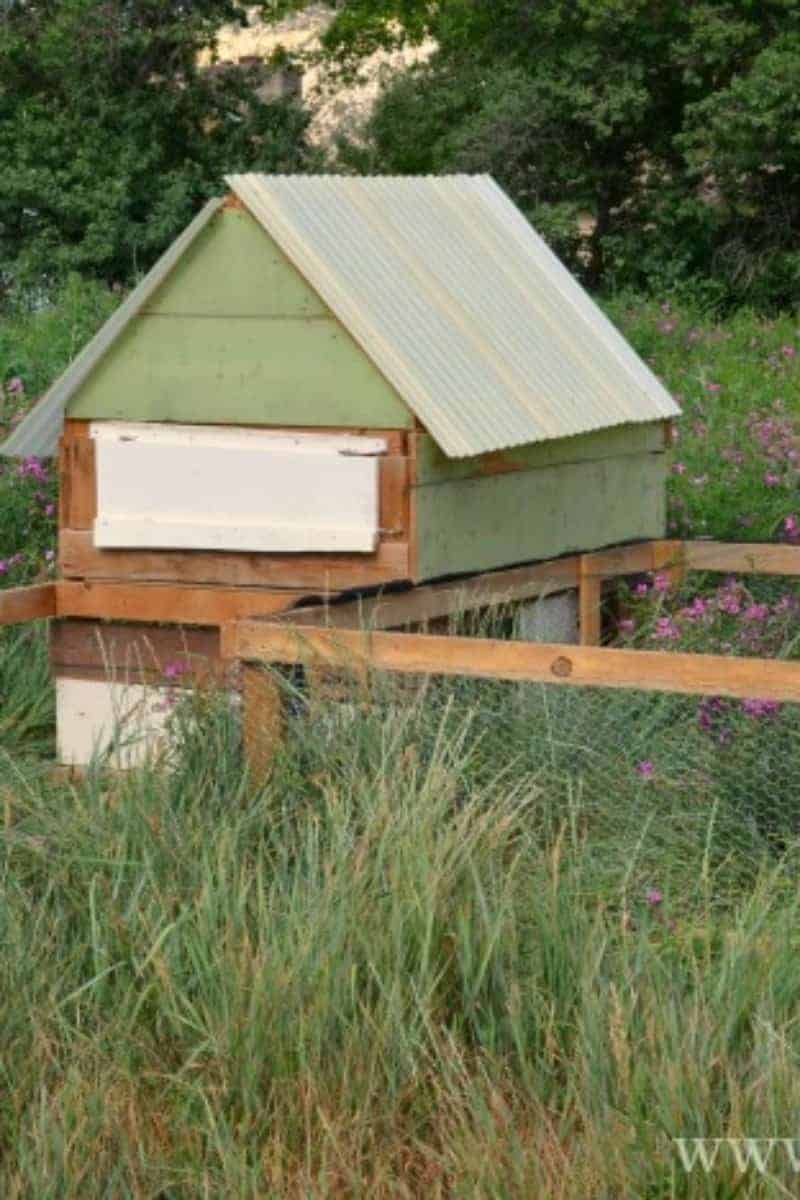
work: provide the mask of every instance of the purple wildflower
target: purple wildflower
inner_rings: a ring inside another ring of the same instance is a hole
[[[711,394],[716,395],[720,393],[722,389],[720,383],[708,383],[706,386],[706,390]]]
[[[655,775],[655,765],[650,759],[639,762],[636,768],[638,774],[645,779],[652,779]]]
[[[768,471],[764,477],[764,482],[767,487],[773,487],[780,486],[781,482],[781,477],[773,472]]]
[[[686,474],[687,469],[685,464],[682,462],[678,462],[672,465],[672,473],[679,476]]]
[[[752,604],[745,609],[743,614],[744,620],[760,622],[769,618],[769,609],[767,605],[763,604]]]
[[[178,679],[187,673],[190,669],[188,663],[177,661],[173,661],[165,665],[163,673],[166,678],[172,680]]]
[[[750,717],[756,719],[771,717],[778,715],[781,709],[780,703],[771,700],[751,699],[746,699],[742,701],[742,709],[745,714]]]
[[[23,381],[19,376],[15,376],[6,383],[6,390],[9,395],[22,395],[25,389]]]
[[[661,640],[676,640],[680,638],[680,632],[671,617],[661,617],[656,622],[655,630],[653,634],[654,638]]]
[[[652,907],[657,907],[661,905],[663,901],[663,894],[658,888],[652,888],[647,890],[646,897],[647,903]]]

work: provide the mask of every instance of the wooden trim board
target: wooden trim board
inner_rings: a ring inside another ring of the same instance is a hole
[[[420,585],[405,591],[385,592],[375,596],[311,606],[287,612],[276,620],[299,626],[384,629],[436,620],[457,614],[493,606],[533,599],[578,586],[580,558],[574,556],[548,563],[493,572],[443,584]]]
[[[305,597],[302,591],[271,591],[256,589],[103,582],[71,581],[62,580],[55,585],[57,593],[56,610],[57,616],[206,626],[221,625],[245,617],[266,616],[284,611]]]
[[[408,579],[408,547],[406,542],[382,542],[374,555],[302,554],[268,555],[236,552],[96,550],[89,531],[62,529],[60,533],[60,562],[62,573],[67,579],[177,583],[183,586],[205,584],[234,588],[248,587],[283,588],[321,595],[358,587],[369,587]]]
[[[54,621],[50,628],[50,661],[54,677],[94,680],[116,679],[180,687],[194,684],[211,676],[223,680],[223,665],[221,661],[219,628],[183,628],[86,620],[64,619]],[[171,672],[167,669],[176,663],[179,669]]]
[[[222,656],[272,663],[321,665],[353,670],[365,667],[391,672],[459,676],[574,686],[588,686],[800,702],[800,663],[771,660],[549,644],[398,633],[300,628],[245,620],[232,629],[223,630]]]
[[[57,592],[55,583],[48,583],[4,590],[0,590],[0,625],[12,625],[55,616],[57,609]]]

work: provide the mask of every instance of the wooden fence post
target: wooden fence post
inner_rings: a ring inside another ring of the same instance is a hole
[[[245,661],[242,665],[243,740],[245,757],[251,777],[257,787],[267,782],[272,772],[275,756],[284,735],[284,720],[280,684],[273,674],[264,666]]]
[[[598,646],[601,640],[602,628],[602,590],[603,580],[590,556],[584,554],[580,561],[579,584],[579,606],[580,644],[586,646]]]

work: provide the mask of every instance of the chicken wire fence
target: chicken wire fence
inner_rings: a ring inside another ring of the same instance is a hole
[[[524,794],[543,829],[572,824],[598,840],[647,843],[650,855],[691,846],[721,862],[728,854],[751,859],[784,851],[800,834],[800,705],[615,689],[438,677],[401,676],[378,672],[356,681],[340,673],[300,668],[264,669],[282,692],[282,722],[278,732],[274,712],[263,722],[250,718],[250,752],[270,762],[273,782],[293,779],[300,790],[311,780],[341,789],[391,785],[401,793],[413,777],[418,787],[433,771],[451,787],[455,801],[512,790]]]

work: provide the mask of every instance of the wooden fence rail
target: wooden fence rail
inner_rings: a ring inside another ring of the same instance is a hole
[[[241,621],[223,637],[223,654],[243,661],[330,667],[358,672],[365,668],[408,674],[458,676],[576,686],[586,686],[800,702],[800,662],[660,651],[629,650],[410,633],[295,627],[258,621]]]

